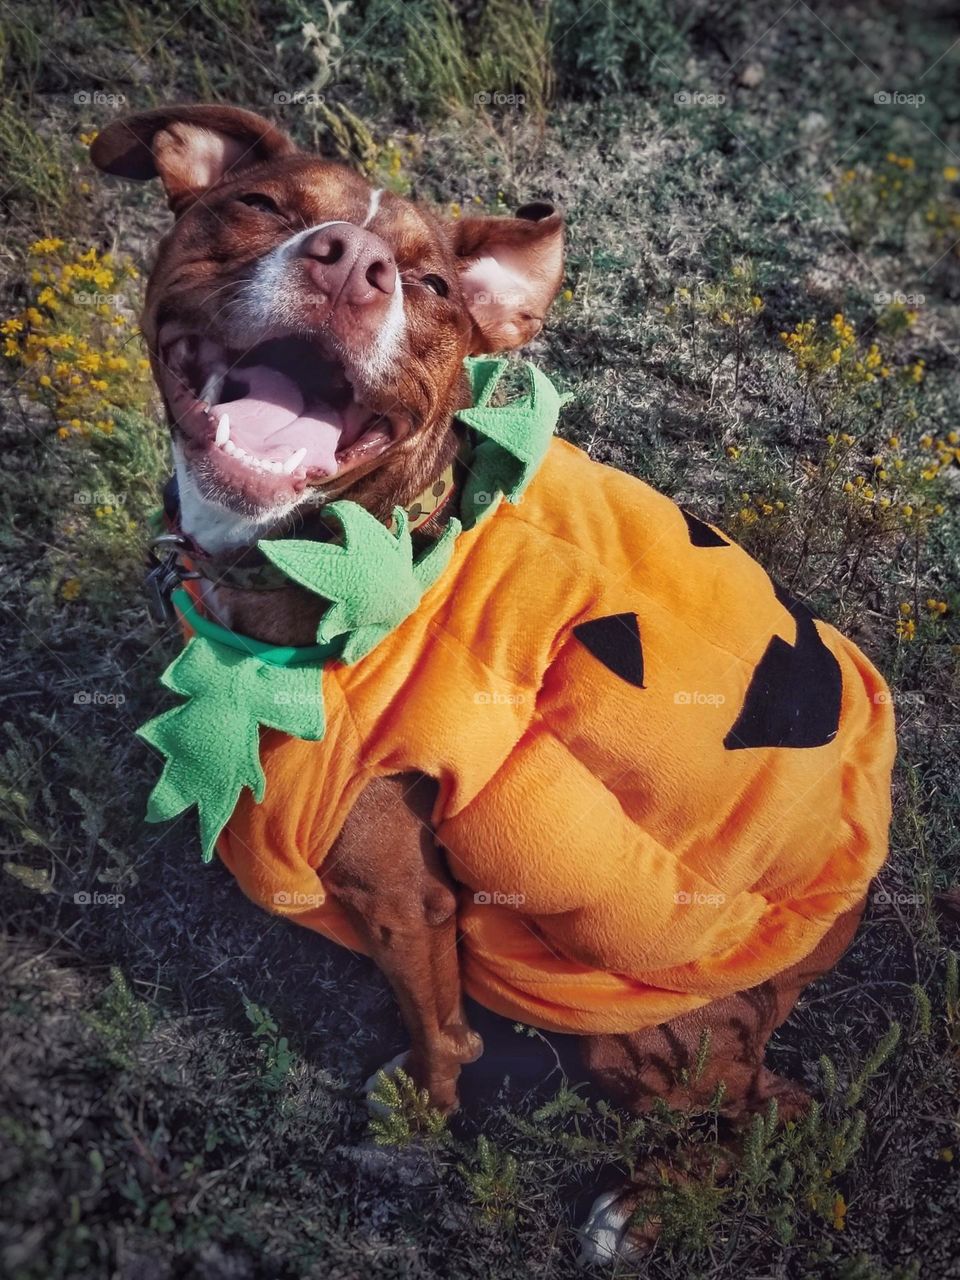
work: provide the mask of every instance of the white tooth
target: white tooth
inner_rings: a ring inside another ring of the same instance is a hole
[[[247,451],[237,445],[235,448],[235,456],[243,460],[249,460],[251,456]]]
[[[221,416],[217,425],[215,441],[216,445],[222,447],[229,441],[230,435],[230,423],[228,414],[225,414]]]
[[[278,463],[277,469],[283,473],[289,475],[297,468],[306,456],[306,448],[301,448],[289,457],[281,467]]]
[[[228,439],[223,446],[225,452],[232,456],[239,456],[241,451],[238,448],[233,441]]]

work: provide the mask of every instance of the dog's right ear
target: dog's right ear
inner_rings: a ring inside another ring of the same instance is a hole
[[[460,283],[473,326],[470,354],[493,353],[515,348],[531,340],[542,329],[543,319],[561,285],[563,273],[563,222],[552,205],[538,201],[522,206],[513,217],[480,216],[463,218],[446,223],[448,237],[459,262]]]
[[[246,167],[278,157],[294,154],[297,148],[287,135],[258,114],[237,108],[212,105],[173,105],[128,116],[112,123],[99,133],[91,147],[91,160],[101,171],[135,180],[162,179],[171,209],[178,216],[206,191]]]

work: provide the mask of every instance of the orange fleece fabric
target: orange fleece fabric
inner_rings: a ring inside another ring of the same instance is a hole
[[[576,1033],[623,1033],[654,1025],[775,976],[808,955],[839,915],[857,903],[886,858],[894,732],[890,699],[881,676],[855,645],[786,596],[746,552],[638,480],[599,464],[566,442],[555,441],[518,506],[505,504],[457,541],[451,564],[404,623],[354,666],[331,661],[321,673],[328,728],[322,741],[306,742],[266,729],[260,739],[267,794],[259,805],[246,790],[218,844],[219,855],[254,902],[355,949],[364,947],[323,883],[325,861],[357,795],[372,777],[419,770],[440,783],[433,820],[459,893],[462,974],[467,993],[496,1012],[538,1027]]]

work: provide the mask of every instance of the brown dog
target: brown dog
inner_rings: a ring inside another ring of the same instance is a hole
[[[427,209],[371,185],[341,165],[300,154],[287,137],[259,116],[232,108],[185,106],[147,112],[110,125],[95,141],[91,155],[101,170],[130,179],[161,178],[177,221],[160,245],[142,323],[157,382],[168,408],[179,489],[179,527],[203,573],[202,608],[237,632],[274,644],[312,644],[322,608],[316,597],[292,584],[265,594],[237,575],[249,550],[264,534],[296,526],[298,537],[326,537],[318,509],[345,495],[383,521],[424,494],[455,460],[460,445],[452,414],[469,403],[463,357],[518,347],[537,334],[562,278],[562,221],[548,204],[527,204],[512,218],[477,217],[443,222]],[[459,1070],[483,1049],[465,1021],[457,956],[455,888],[429,825],[434,784],[427,778],[400,776],[372,781],[353,809],[330,859],[325,879],[396,993],[411,1042],[406,1068],[444,1110],[456,1107]],[[841,917],[807,960],[752,990],[716,1001],[660,1027],[631,1034],[583,1036],[583,1057],[594,1078],[619,1102],[639,1110],[659,1096],[675,1107],[703,1102],[725,1081],[724,1112],[737,1119],[776,1098],[788,1112],[804,1104],[803,1092],[764,1067],[764,1047],[805,986],[834,966],[856,930],[860,908]],[[587,1233],[595,1257],[620,1249],[632,1201],[624,1196],[598,1200]],[[682,1084],[705,1030],[711,1035],[710,1064],[695,1083]],[[415,525],[420,546],[439,536],[448,518],[442,508]],[[262,449],[264,405],[273,413],[269,450]],[[246,394],[238,397],[230,381],[241,375]]]

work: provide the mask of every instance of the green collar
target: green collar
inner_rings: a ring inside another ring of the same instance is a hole
[[[289,578],[331,603],[320,618],[315,646],[272,646],[232,632],[198,613],[186,591],[176,591],[172,599],[195,634],[161,678],[165,686],[187,700],[146,723],[138,733],[165,757],[163,772],[149,799],[147,821],[169,820],[195,804],[198,808],[204,861],[210,860],[217,837],[229,819],[244,786],[261,802],[267,785],[259,759],[259,733],[261,725],[313,742],[326,732],[321,673],[331,658],[347,664],[359,661],[416,609],[422,597],[447,568],[458,537],[489,517],[502,499],[515,504],[527,487],[547,451],[563,401],[549,380],[531,365],[524,364],[527,392],[498,407],[490,403],[508,365],[506,359],[476,358],[466,362],[473,404],[456,415],[475,434],[476,444],[466,466],[458,517],[451,518],[442,536],[415,560],[406,513],[397,507],[389,529],[355,503],[341,500],[323,510],[342,527],[341,544],[292,539],[262,540],[258,549]]]
[[[181,587],[170,595],[173,605],[195,635],[280,668],[321,664],[341,653],[342,645],[336,643],[318,644],[307,646],[274,646],[233,631],[215,622],[198,611],[190,594]]]

